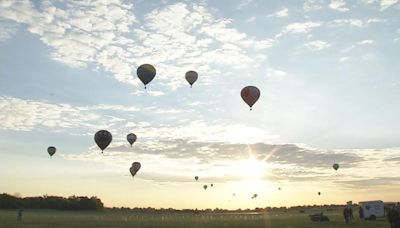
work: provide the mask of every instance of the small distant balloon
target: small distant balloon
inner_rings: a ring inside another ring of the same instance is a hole
[[[146,85],[151,82],[154,78],[156,74],[156,69],[150,64],[143,64],[137,68],[137,75],[144,85],[146,90]]]
[[[137,136],[133,133],[131,133],[127,135],[127,140],[129,143],[132,148],[132,144],[137,140]]]
[[[252,110],[252,106],[256,103],[260,96],[260,91],[257,87],[253,86],[245,86],[241,91],[241,96],[245,103],[249,105],[250,109],[251,110]]]
[[[112,140],[112,136],[111,133],[106,130],[101,130],[97,132],[96,133],[94,139],[99,148],[102,150],[102,154],[103,152],[103,150],[110,144]]]
[[[333,169],[338,170],[339,168],[339,164],[335,163],[334,165],[333,163]]]
[[[208,186],[206,185],[203,186],[204,190],[206,190]]]
[[[190,85],[191,88],[195,81],[198,79],[198,73],[195,71],[188,71],[187,73],[186,71],[185,77],[188,82]]]
[[[213,187],[213,184],[210,184],[211,187]]]
[[[132,176],[133,177],[134,177],[141,167],[141,164],[138,162],[133,162],[132,165],[129,170]]]
[[[48,147],[47,151],[51,158],[56,152],[56,148],[53,146],[49,146],[51,147]]]
[[[252,199],[258,198],[257,197],[258,195],[257,194],[253,194]]]
[[[196,181],[200,178],[197,176],[194,177]]]
[[[318,195],[321,195],[321,192],[318,192]]]
[[[280,190],[281,190],[281,187],[277,188]]]

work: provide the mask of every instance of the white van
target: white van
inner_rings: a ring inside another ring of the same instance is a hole
[[[379,200],[375,200],[377,201],[367,201],[359,202],[359,205],[363,213],[363,219],[372,220],[374,220],[379,217],[384,217],[385,215],[384,205],[383,201]]]

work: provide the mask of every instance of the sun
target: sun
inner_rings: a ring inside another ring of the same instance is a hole
[[[267,167],[265,162],[263,161],[259,161],[255,159],[246,159],[248,160],[243,160],[239,162],[240,172],[241,170],[240,175],[247,178],[252,178],[259,179],[263,176],[266,171]]]

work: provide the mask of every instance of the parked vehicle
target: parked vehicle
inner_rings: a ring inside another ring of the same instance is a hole
[[[384,203],[380,200],[375,200],[377,201],[367,201],[359,202],[359,205],[362,211],[363,217],[362,219],[369,220],[374,220],[377,218],[381,217],[385,217]]]

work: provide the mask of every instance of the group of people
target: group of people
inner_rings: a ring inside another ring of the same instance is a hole
[[[388,208],[386,208],[386,214],[388,221],[390,224],[390,228],[400,228],[400,203],[396,203],[398,204],[392,206]],[[354,219],[353,215],[353,211],[351,205],[347,205],[343,210],[343,214],[345,222],[348,223],[349,223],[350,219]],[[362,207],[359,207],[359,213],[360,219],[366,219],[368,218],[364,218],[364,211]]]

